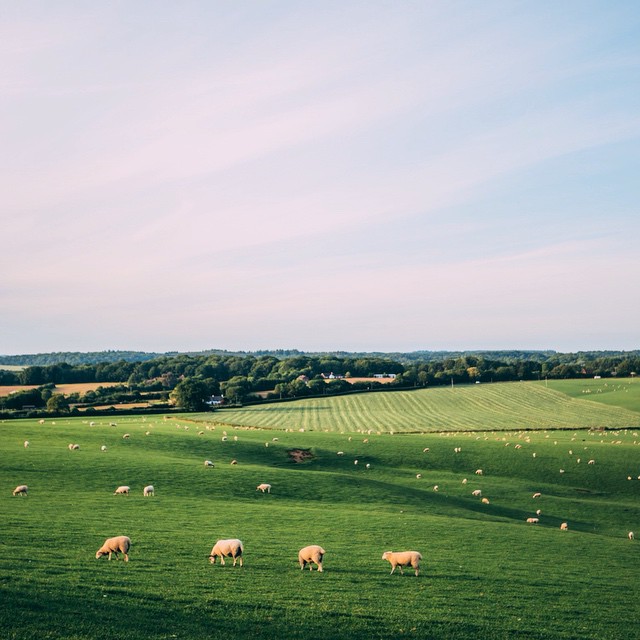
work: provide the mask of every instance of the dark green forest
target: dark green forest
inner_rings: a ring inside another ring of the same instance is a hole
[[[31,364],[18,371],[0,368],[0,385],[35,385],[34,389],[17,392],[0,399],[0,415],[10,416],[32,411],[66,412],[101,405],[153,400],[166,403],[162,407],[176,406],[188,410],[202,410],[211,396],[222,395],[227,403],[265,402],[320,395],[401,389],[452,384],[525,380],[633,376],[640,368],[640,351],[624,352],[582,352],[570,354],[542,351],[415,352],[403,354],[348,354],[340,352],[319,354],[285,351],[242,353],[220,352],[161,354],[142,354],[136,359],[136,352],[111,351],[85,354],[87,362],[77,362],[79,354],[44,354],[29,356],[0,357],[2,364],[28,363],[31,359],[52,360],[51,364]],[[54,393],[55,385],[70,383],[120,383],[64,397]],[[352,378],[374,378],[386,377],[385,382],[375,380],[357,381]]]

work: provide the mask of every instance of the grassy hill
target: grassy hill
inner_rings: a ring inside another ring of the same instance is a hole
[[[407,637],[440,639],[615,639],[636,637],[640,603],[637,567],[640,542],[627,540],[628,530],[640,531],[640,473],[637,431],[510,431],[364,435],[338,423],[330,433],[222,427],[213,423],[223,412],[200,417],[142,418],[97,419],[93,426],[81,419],[17,420],[0,424],[0,636],[9,640],[152,640],[218,638],[370,639]],[[206,557],[217,538],[238,537],[245,542],[245,568],[209,564]],[[422,575],[389,575],[390,566],[380,559],[384,550],[417,549],[424,555]],[[133,540],[130,563],[94,559],[95,552],[107,536],[126,534]],[[299,571],[296,551],[307,544],[321,544],[327,550],[324,573]],[[377,400],[414,402],[432,392],[365,396]],[[483,409],[475,388],[447,392]],[[313,455],[305,464],[292,463],[289,450],[306,449]],[[552,405],[564,406],[554,391],[533,385]],[[393,416],[391,408],[381,418],[369,407],[367,416],[382,425]],[[23,483],[30,485],[28,497],[12,497],[12,488]],[[112,495],[121,483],[132,486],[131,496]],[[144,499],[141,487],[154,483],[157,496]],[[255,491],[261,481],[273,484],[271,495]],[[477,488],[491,503],[484,504],[470,493]],[[540,508],[539,525],[525,523]],[[576,398],[575,403],[611,409]],[[214,460],[215,468],[204,468],[204,459]],[[80,451],[68,451],[71,442],[80,444]],[[559,531],[560,522],[569,522],[569,531]],[[515,405],[499,395],[505,408]]]
[[[606,388],[607,380],[586,381],[526,382],[440,387],[407,391],[368,393],[335,397],[306,399],[292,402],[221,410],[214,415],[218,422],[230,425],[346,432],[352,431],[409,432],[531,429],[621,427],[640,426],[640,382],[627,380],[615,383],[616,391],[597,393],[597,389]],[[588,389],[594,393],[581,393],[582,389]]]

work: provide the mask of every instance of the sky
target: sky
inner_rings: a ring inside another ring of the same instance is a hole
[[[635,1],[324,0],[320,2],[245,0],[0,2],[0,355],[116,349],[151,351],[298,349],[305,351],[368,351],[548,349],[563,351],[640,349],[639,207],[640,185],[640,5]]]

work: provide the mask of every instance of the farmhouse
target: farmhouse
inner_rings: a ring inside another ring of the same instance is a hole
[[[212,406],[219,406],[223,404],[224,404],[225,400],[224,395],[223,395],[218,396],[214,395],[210,397],[210,398],[206,403],[207,405]]]

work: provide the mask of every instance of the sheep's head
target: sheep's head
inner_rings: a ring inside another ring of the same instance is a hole
[[[385,551],[382,555],[382,560],[388,560],[388,558],[392,552],[390,551]]]

